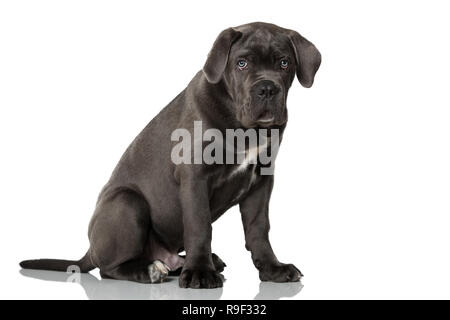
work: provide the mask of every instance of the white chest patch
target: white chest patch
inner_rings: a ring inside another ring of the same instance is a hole
[[[258,155],[265,150],[268,146],[267,140],[266,143],[262,145],[255,147],[249,149],[245,151],[245,158],[233,172],[231,175],[232,176],[241,172],[245,171],[248,167],[249,165],[257,163]],[[255,173],[253,170],[253,175],[255,175]]]

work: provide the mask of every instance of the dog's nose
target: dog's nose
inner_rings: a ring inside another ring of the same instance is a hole
[[[273,81],[269,80],[262,80],[255,84],[255,91],[254,91],[258,97],[262,100],[266,100],[265,99],[269,100],[279,92],[279,89]]]

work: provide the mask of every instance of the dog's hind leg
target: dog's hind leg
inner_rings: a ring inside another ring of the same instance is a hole
[[[104,195],[98,204],[90,225],[89,234],[91,245],[91,257],[93,262],[100,270],[102,277],[120,280],[126,280],[144,283],[162,282],[168,273],[168,268],[161,261],[152,261],[146,251],[150,230],[150,208],[144,197],[133,190],[122,188]]]
[[[215,253],[212,253],[212,257],[213,263],[217,272],[223,272],[226,265]]]
[[[100,272],[102,277],[103,278],[107,278],[119,280],[125,280],[138,282],[143,283],[159,283],[163,282],[169,274],[169,269],[161,260],[156,260],[149,264],[149,262],[144,259],[140,259],[136,260],[131,260],[123,263],[116,267],[112,269]]]

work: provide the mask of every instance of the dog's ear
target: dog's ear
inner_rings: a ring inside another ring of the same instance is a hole
[[[234,28],[228,28],[220,33],[215,41],[204,66],[203,71],[209,83],[218,83],[221,79],[226,67],[230,50],[233,43],[241,37],[242,33],[233,29]]]
[[[321,55],[317,48],[309,41],[302,36],[297,32],[289,29],[289,37],[295,53],[296,59],[296,71],[297,77],[302,86],[308,88],[312,86],[314,79],[316,73],[321,63]]]

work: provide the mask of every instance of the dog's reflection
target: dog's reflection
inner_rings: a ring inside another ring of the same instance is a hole
[[[165,283],[148,285],[128,281],[124,281],[105,279],[100,280],[91,274],[87,273],[76,273],[70,274],[63,272],[21,269],[20,272],[23,276],[48,281],[76,283],[80,284],[83,288],[88,298],[92,300],[197,300],[213,300],[220,299],[223,292],[223,288],[202,290],[194,289],[183,289],[178,287],[178,277],[168,277]],[[283,297],[292,297],[300,292],[303,286],[300,282],[288,283],[280,283],[260,282],[259,291],[254,299],[269,300],[279,299]]]
[[[296,282],[283,283],[265,282],[260,282],[259,286],[259,290],[258,294],[253,298],[256,300],[277,300],[284,297],[293,297],[297,295],[301,291],[303,287],[302,283],[300,281]]]
[[[179,288],[177,277],[168,277],[165,283],[148,285],[129,281],[123,281],[108,279],[102,279],[100,280],[91,274],[87,273],[77,273],[69,274],[62,272],[23,269],[19,272],[24,276],[47,281],[78,283],[82,286],[88,298],[92,300],[164,300],[169,300],[173,299],[180,300],[202,300],[206,299],[211,300],[219,299],[223,293],[223,288],[205,290],[183,289]]]

